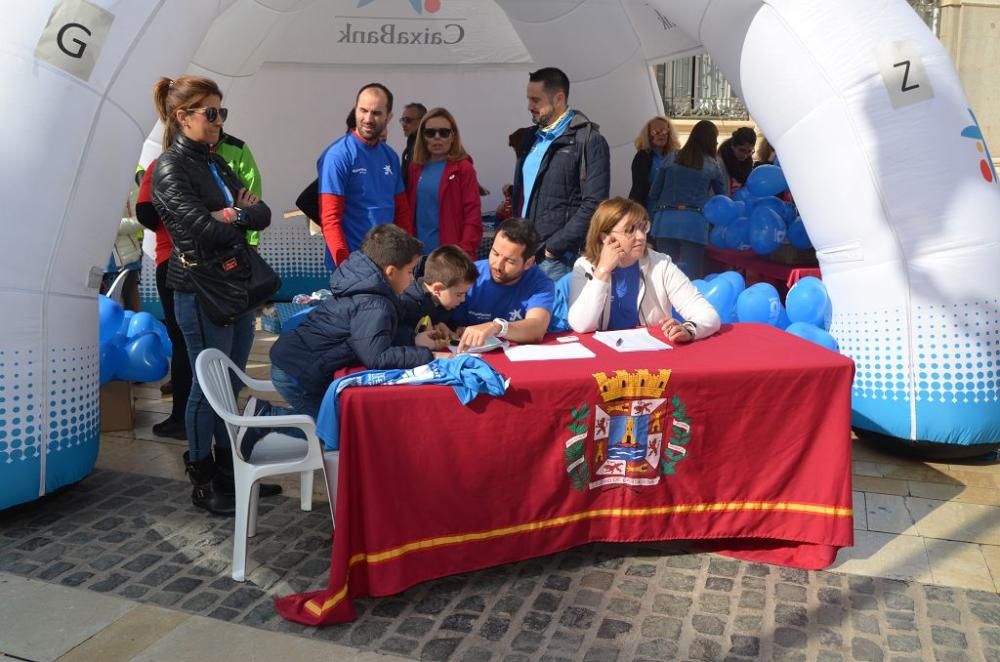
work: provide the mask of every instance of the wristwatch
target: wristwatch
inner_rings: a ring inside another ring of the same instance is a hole
[[[501,328],[499,332],[494,335],[499,338],[504,338],[507,336],[509,329],[509,321],[498,317],[493,320],[493,323],[499,324]]]
[[[245,213],[243,209],[234,205],[233,208],[236,212],[237,216],[233,224],[240,225],[244,224]]]

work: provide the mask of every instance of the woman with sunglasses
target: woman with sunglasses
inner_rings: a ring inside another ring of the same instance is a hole
[[[670,120],[664,116],[656,116],[647,121],[634,142],[636,153],[631,166],[632,186],[628,197],[645,206],[652,180],[667,155],[678,150],[680,144]]]
[[[240,369],[245,369],[254,337],[255,314],[252,310],[226,327],[214,323],[206,314],[184,265],[211,260],[246,240],[246,230],[263,230],[270,224],[271,210],[245,187],[221,157],[211,149],[219,141],[228,112],[222,105],[222,93],[211,79],[185,75],[173,80],[161,77],[153,87],[154,106],[165,128],[163,142],[164,151],[157,161],[152,183],[152,202],[174,245],[167,269],[167,284],[174,292],[175,317],[186,342],[191,365],[202,350],[211,347],[224,351]],[[210,407],[195,377],[184,416],[189,449],[184,455],[186,470],[193,487],[192,504],[213,513],[231,515],[234,511],[232,456],[226,426]]]
[[[720,328],[720,318],[715,309],[700,293],[668,256],[650,249],[647,243],[650,221],[647,211],[637,202],[616,196],[601,203],[592,217],[584,247],[584,255],[576,260],[570,282],[568,321],[574,331],[582,333],[598,330],[616,330],[655,325],[660,327],[668,342],[684,343],[710,336]],[[675,307],[684,321],[680,322],[671,316]]]
[[[433,108],[424,115],[419,126],[413,157],[409,169],[406,189],[418,238],[424,243],[425,255],[442,245],[457,244],[475,260],[483,233],[478,179],[472,160],[463,147],[457,125],[451,113],[443,108]]]

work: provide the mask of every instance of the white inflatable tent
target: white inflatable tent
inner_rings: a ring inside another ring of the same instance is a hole
[[[725,72],[778,152],[818,255],[835,310],[831,332],[858,367],[853,391],[855,425],[897,438],[965,445],[999,442],[1000,264],[1000,185],[949,56],[903,0],[220,0],[47,0],[24,4],[1,25],[0,84],[6,119],[0,127],[1,199],[0,300],[5,319],[0,349],[0,508],[23,502],[80,479],[92,469],[98,446],[98,366],[96,289],[137,160],[155,119],[149,92],[156,77],[189,71],[217,79],[233,112],[227,129],[250,142],[264,173],[265,197],[276,212],[287,208],[311,175],[318,152],[343,131],[343,120],[360,83],[378,79],[396,91],[396,110],[410,100],[448,107],[456,114],[483,181],[494,192],[512,175],[506,134],[527,122],[523,92],[527,71],[547,64],[563,68],[573,81],[570,102],[600,124],[612,147],[613,194],[626,192],[632,139],[644,121],[661,110],[649,64],[706,49]]]

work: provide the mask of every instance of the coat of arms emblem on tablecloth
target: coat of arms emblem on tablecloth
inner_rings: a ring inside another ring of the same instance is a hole
[[[662,477],[674,474],[678,463],[687,457],[687,445],[690,441],[691,427],[683,402],[676,395],[671,399],[665,396],[671,370],[650,371],[642,369],[632,372],[620,370],[610,376],[603,372],[592,374],[598,387],[601,400],[592,407],[585,403],[570,410],[571,420],[567,427],[573,434],[565,443],[565,465],[574,488],[580,490],[616,485],[647,486],[658,484]]]

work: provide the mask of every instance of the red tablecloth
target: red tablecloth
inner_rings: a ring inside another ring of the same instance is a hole
[[[747,284],[764,281],[771,282],[783,293],[792,287],[799,280],[807,276],[821,277],[820,268],[808,265],[788,265],[772,262],[761,257],[750,251],[742,251],[723,249],[712,246],[707,246],[705,256],[709,263],[713,262],[742,271],[746,277]]]
[[[277,599],[278,611],[286,618],[313,625],[348,621],[354,617],[350,597],[392,595],[425,580],[557,552],[593,541],[624,542],[697,539],[741,557],[805,568],[822,568],[832,563],[837,549],[853,543],[850,441],[850,392],[854,367],[849,359],[763,324],[726,325],[717,336],[668,351],[619,354],[584,334],[580,341],[598,355],[595,359],[512,363],[500,352],[486,356],[491,364],[512,380],[504,398],[481,397],[462,408],[450,386],[400,386],[348,389],[341,394],[341,448],[335,530],[328,590]]]

